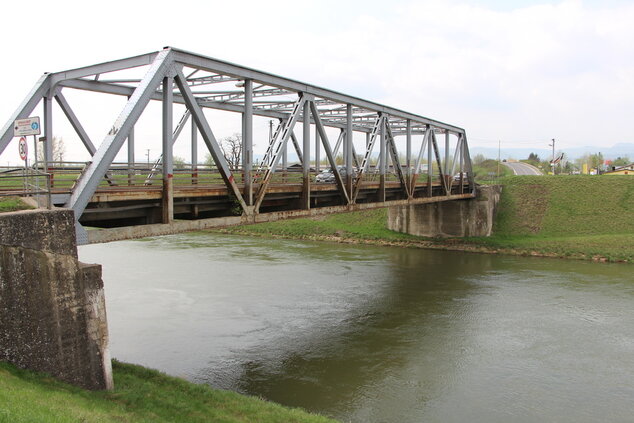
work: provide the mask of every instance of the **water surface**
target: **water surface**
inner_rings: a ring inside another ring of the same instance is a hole
[[[147,366],[197,382],[261,397],[352,422],[557,422],[632,421],[634,414],[634,287],[632,266],[463,253],[200,234],[185,234],[151,239],[80,247],[82,261],[102,263],[113,357]]]

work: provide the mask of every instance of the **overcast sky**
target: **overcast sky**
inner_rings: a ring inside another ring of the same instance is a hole
[[[546,147],[550,138],[556,138],[562,148],[583,145],[609,146],[621,142],[634,142],[630,128],[634,113],[634,1],[467,1],[451,0],[409,1],[405,0],[377,1],[182,1],[174,2],[109,1],[105,2],[39,1],[1,3],[3,20],[0,32],[5,54],[0,72],[3,87],[0,115],[3,125],[43,71],[57,71],[162,49],[169,45],[311,83],[372,100],[465,128],[472,146],[496,146],[499,139],[505,147]],[[121,103],[115,103],[105,125],[86,124],[95,142],[99,143],[118,114]],[[12,143],[0,159],[4,164],[16,155]],[[54,134],[67,136],[68,125],[57,125]],[[229,125],[220,125],[218,136],[230,135]],[[90,110],[81,110],[77,114],[89,120]],[[66,147],[72,152],[83,149],[74,143]]]

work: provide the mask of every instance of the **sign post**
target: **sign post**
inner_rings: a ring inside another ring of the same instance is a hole
[[[26,139],[26,137],[21,137],[19,141],[19,153],[20,157],[25,163],[25,168],[29,167],[28,166],[27,162],[28,154],[28,147]]]
[[[34,145],[35,161],[37,164],[37,144],[36,137],[41,134],[40,118],[36,116],[14,120],[14,137],[20,137],[19,144],[19,149],[20,157],[25,163],[24,175],[25,191],[28,187],[27,179],[28,167],[28,148],[26,140],[26,136],[33,135],[34,139]],[[36,189],[39,193],[38,180],[38,177],[35,178]],[[39,202],[39,194],[38,195],[38,204]]]

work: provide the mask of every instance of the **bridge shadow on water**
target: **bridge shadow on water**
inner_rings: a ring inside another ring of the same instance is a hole
[[[361,251],[384,262],[375,275],[381,290],[373,292],[361,289],[357,300],[339,316],[317,316],[306,329],[274,338],[237,353],[232,359],[233,365],[222,368],[210,367],[199,371],[194,380],[271,400],[346,419],[355,414],[360,421],[371,417],[378,409],[387,416],[399,416],[405,403],[422,408],[431,398],[420,397],[444,388],[428,386],[453,377],[453,372],[459,368],[461,355],[465,353],[465,325],[469,320],[469,298],[473,291],[482,289],[470,281],[473,276],[491,271],[494,258],[490,256],[409,249],[381,249],[378,255],[372,253],[377,247],[337,246],[329,258],[320,247],[311,258],[311,248],[305,248],[300,254],[305,258],[324,260],[366,260]],[[392,401],[390,396],[411,396]]]

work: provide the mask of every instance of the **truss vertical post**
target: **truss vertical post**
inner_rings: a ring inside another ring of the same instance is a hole
[[[191,153],[192,175],[192,184],[195,185],[198,183],[198,129],[196,123],[194,119],[192,119],[191,126]]]
[[[449,174],[450,172],[449,166],[450,156],[450,135],[449,131],[445,131],[445,160],[444,165],[445,175]]]
[[[317,127],[315,127],[315,169],[316,173],[320,173],[320,144],[321,142],[319,132]]]
[[[244,88],[245,92],[245,110],[243,116],[244,123],[243,130],[242,166],[243,168],[244,196],[245,203],[249,206],[253,205],[252,167],[253,159],[253,81],[250,79],[245,79],[245,84]]]
[[[408,183],[411,176],[411,138],[412,134],[411,133],[412,129],[411,120],[408,119],[406,122],[406,165],[407,169],[406,173],[408,181]]]
[[[163,97],[162,100],[162,125],[163,131],[162,135],[163,181],[162,210],[162,223],[172,223],[174,216],[173,193],[173,120],[173,94],[174,82],[172,76],[168,76],[163,79],[162,86]]]
[[[310,105],[308,101],[305,101],[303,105],[303,141],[302,156],[303,184],[301,204],[301,209],[310,209],[310,204],[311,189],[310,184],[310,140]]]
[[[435,142],[434,129],[433,127],[429,129],[432,131],[428,140],[427,161],[427,170],[428,168],[427,176],[427,193],[428,197],[432,197],[433,193],[432,178],[433,171],[432,150],[433,146],[431,145]]]
[[[460,175],[459,179],[460,187],[460,193],[463,194],[464,192],[464,150],[465,152],[464,145],[464,135],[461,134],[460,147],[459,165]]]
[[[380,142],[379,165],[379,181],[378,202],[385,202],[386,198],[386,191],[385,187],[386,177],[387,162],[386,133],[386,122],[388,119],[387,115],[384,115],[380,123]]]
[[[346,104],[346,113],[347,117],[346,122],[346,136],[344,142],[346,176],[345,183],[347,193],[352,200],[353,190],[353,168],[352,164],[353,154],[353,117],[352,104]]]
[[[475,194],[475,183],[472,165],[466,134],[463,134],[464,140],[463,144],[464,150],[466,167],[467,177],[469,183],[469,187],[470,193]]]
[[[135,171],[134,167],[135,161],[135,140],[134,127],[132,127],[128,135],[127,142],[127,150],[128,172],[128,185],[133,185],[133,178]]]

